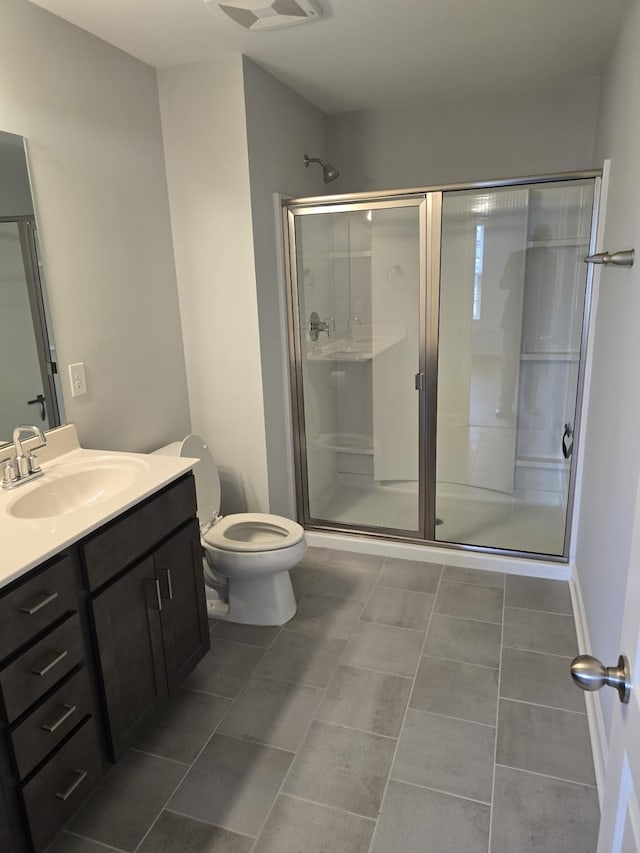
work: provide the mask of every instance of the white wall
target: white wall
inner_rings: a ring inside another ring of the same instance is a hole
[[[634,268],[602,268],[600,279],[591,389],[587,420],[585,458],[576,561],[593,653],[609,665],[625,650],[619,647],[635,497],[640,471],[640,397],[638,393],[637,370],[640,363],[640,335],[638,331],[640,312],[640,269],[637,262]],[[640,54],[637,47],[640,36],[640,3],[633,0],[610,71],[603,81],[601,112],[598,128],[597,161],[612,157],[611,176],[606,213],[606,231],[603,248],[617,249],[640,248]],[[600,695],[607,732],[615,696],[612,691],[602,691]]]
[[[70,362],[85,361],[89,394],[72,400],[63,374],[67,420],[76,423],[84,446],[130,450],[148,450],[189,429],[188,403],[172,247],[155,72],[151,68],[24,0],[2,0],[0,35],[0,129],[26,137],[46,277],[60,362],[63,372]]]
[[[312,195],[324,192],[320,167],[304,168],[303,155],[325,157],[325,116],[314,106],[246,58],[243,64],[245,105],[257,301],[258,305],[262,383],[264,391],[264,417],[270,512],[295,517],[295,503],[291,485],[290,434],[291,424],[288,385],[288,336],[285,318],[285,295],[278,267],[274,193],[290,196]]]
[[[193,430],[208,442],[222,475],[222,512],[269,510],[259,325],[253,240],[242,57],[230,56],[216,60],[161,69],[158,73],[171,214]]]
[[[593,77],[556,87],[552,90],[520,96],[488,96],[427,107],[422,105],[388,110],[349,112],[328,117],[328,136],[330,160],[341,171],[341,178],[332,185],[336,192],[409,187],[522,176],[592,168],[595,126],[599,87],[598,78]]]

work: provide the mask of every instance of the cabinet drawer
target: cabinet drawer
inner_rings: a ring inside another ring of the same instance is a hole
[[[33,575],[0,598],[0,661],[10,655],[67,612],[77,610],[73,564],[68,554],[56,559],[43,570]]]
[[[22,788],[21,793],[34,851],[40,851],[52,842],[56,834],[79,807],[102,775],[102,765],[94,719],[90,718],[33,778]]]
[[[92,705],[86,669],[82,669],[60,686],[56,692],[34,711],[12,731],[7,732],[19,778],[22,779],[48,755],[83,719],[92,714]]]
[[[76,613],[69,618],[0,671],[0,695],[4,719],[8,724],[14,720],[85,658],[79,619]]]
[[[193,476],[189,475],[112,522],[85,541],[81,546],[83,553],[88,585],[90,590],[94,590],[150,550],[175,529],[196,514],[196,500]]]

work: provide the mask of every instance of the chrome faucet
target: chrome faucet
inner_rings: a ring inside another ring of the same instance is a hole
[[[15,458],[10,457],[0,460],[2,467],[3,477],[1,485],[2,489],[11,489],[44,475],[37,462],[37,458],[32,451],[46,446],[46,438],[39,427],[31,425],[18,425],[13,432],[13,442],[15,450]],[[22,444],[22,434],[28,432],[38,439],[40,443],[25,451]]]

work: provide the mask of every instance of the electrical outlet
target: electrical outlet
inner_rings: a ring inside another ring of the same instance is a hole
[[[68,366],[72,397],[83,395],[87,393],[87,387],[85,370],[85,366],[83,362],[72,364]]]

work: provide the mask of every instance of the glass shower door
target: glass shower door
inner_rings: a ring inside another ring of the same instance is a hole
[[[296,390],[299,420],[299,473],[305,523],[390,531],[417,536],[423,533],[423,501],[420,484],[421,440],[420,394],[416,390],[416,375],[421,369],[422,304],[420,232],[424,219],[424,199],[310,208],[289,209],[289,232],[295,258],[293,304],[297,352]]]
[[[594,178],[538,184],[444,192],[442,209],[437,428],[436,539],[440,541],[561,556],[564,549],[588,266],[581,260],[589,250],[594,194]]]

